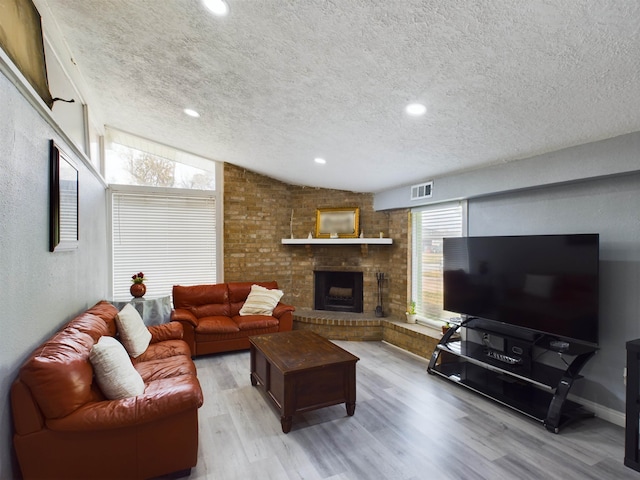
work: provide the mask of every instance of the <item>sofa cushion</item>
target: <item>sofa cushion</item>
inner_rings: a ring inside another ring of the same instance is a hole
[[[200,319],[198,325],[195,330],[197,334],[209,334],[228,333],[239,332],[239,327],[230,317],[224,316],[214,316],[212,317],[205,317]]]
[[[141,362],[151,361],[174,356],[185,356],[190,358],[191,354],[189,346],[182,340],[165,340],[160,342],[150,344],[146,351],[138,357],[132,359],[132,363],[136,365]]]
[[[96,381],[104,394],[109,399],[119,399],[141,395],[144,391],[145,386],[142,378],[133,366],[129,357],[125,349],[122,344],[112,337],[104,336],[92,347],[89,358],[95,372]]]
[[[259,285],[252,285],[251,290],[244,304],[238,314],[242,316],[249,315],[260,315],[271,316],[274,309],[283,295],[283,291],[276,289],[269,289]]]
[[[76,317],[66,325],[65,330],[70,331],[76,331],[84,333],[92,337],[95,344],[102,336],[108,335],[112,336],[107,324],[100,318],[95,315],[85,312]]]
[[[248,338],[252,336],[278,332],[279,330],[278,325],[266,328],[260,328],[248,330],[238,330],[238,332],[213,334],[195,334],[195,341],[198,343],[199,347],[204,344],[218,344],[228,342],[232,343],[236,340],[246,340],[246,346],[242,349],[249,349],[249,343]],[[224,348],[216,351],[229,351],[228,349]],[[198,350],[198,355],[203,354],[201,350]]]
[[[53,430],[85,433],[87,440],[86,450],[82,452],[90,459],[99,459],[106,456],[111,462],[122,462],[123,459],[113,455],[109,443],[120,439],[131,443],[134,457],[140,455],[143,448],[150,447],[146,454],[152,459],[157,452],[154,444],[168,440],[174,450],[184,438],[173,428],[168,429],[160,428],[163,421],[189,409],[201,407],[203,401],[202,390],[197,377],[193,375],[183,375],[154,381],[146,385],[144,394],[117,401],[106,401],[88,404],[65,418],[49,421],[48,424]],[[94,470],[88,470],[82,475],[74,475],[73,478],[139,478],[130,468],[126,475],[108,476]],[[151,430],[153,437],[143,433],[145,423]],[[78,455],[78,450],[74,449],[67,455],[71,457]],[[94,451],[91,447],[97,445],[104,447]],[[36,478],[53,478],[49,475],[43,475]],[[58,475],[54,478],[69,478],[69,476]],[[162,422],[155,426],[151,422]],[[197,428],[194,433],[197,439]],[[120,429],[122,433],[113,431]],[[45,459],[50,458],[44,454]]]
[[[243,316],[239,315],[234,317],[233,316],[233,320],[238,326],[241,331],[248,330],[267,328],[279,325],[279,320],[272,316],[258,315],[253,315]]]
[[[198,318],[214,316],[229,316],[230,311],[230,307],[228,303],[220,304],[212,303],[204,305],[191,307],[188,310],[192,313]]]
[[[221,284],[207,285],[185,286],[174,285],[173,290],[173,301],[175,309],[185,309],[190,311],[198,317],[220,315],[229,315],[229,294],[227,284],[223,283]],[[203,310],[200,315],[196,313],[199,308],[207,305],[217,305],[224,310],[209,312]]]
[[[195,363],[187,356],[178,355],[178,356],[161,359],[152,360],[135,364],[135,368],[142,378],[145,384],[156,380],[170,378],[185,375],[197,375]]]
[[[137,311],[131,304],[126,304],[116,317],[116,321],[121,341],[129,355],[134,358],[142,354],[148,348],[152,335],[146,327],[140,315]]]

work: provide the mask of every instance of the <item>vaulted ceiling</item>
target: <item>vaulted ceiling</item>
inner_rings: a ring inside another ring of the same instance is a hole
[[[617,0],[475,0],[227,0],[230,10],[226,17],[215,17],[197,0],[35,0],[40,13],[53,18],[63,36],[69,55],[88,87],[87,102],[105,124],[213,159],[228,162],[293,184],[367,192],[374,192],[491,164],[523,158],[640,130],[640,2]],[[422,102],[428,110],[423,117],[409,117],[403,109],[410,102]],[[197,109],[199,118],[185,116],[183,108]],[[326,159],[325,166],[314,162],[315,156]]]

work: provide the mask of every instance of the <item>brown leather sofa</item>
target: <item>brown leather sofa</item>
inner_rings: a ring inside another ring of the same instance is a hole
[[[278,289],[277,281],[270,282],[232,282],[209,285],[185,286],[173,286],[174,309],[171,315],[171,321],[182,323],[184,330],[184,339],[189,345],[193,356],[229,351],[249,349],[249,336],[275,332],[292,330],[294,307],[279,302],[270,316],[254,315],[240,316],[239,312],[251,290],[251,286],[255,284],[271,289]]]
[[[182,339],[181,324],[172,323],[149,327],[152,336],[150,345],[144,353],[131,361],[144,380],[145,388],[143,395],[116,400],[107,400],[96,383],[89,357],[92,346],[104,335],[115,336],[117,329],[115,319],[118,309],[104,300],[73,319],[31,354],[22,366],[11,388],[11,400],[14,428],[14,447],[24,478],[68,479],[75,478],[143,479],[178,472],[187,473],[197,462],[198,440],[198,408],[203,404],[203,396],[188,346]]]

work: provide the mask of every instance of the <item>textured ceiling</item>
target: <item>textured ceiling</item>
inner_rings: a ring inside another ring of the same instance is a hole
[[[640,130],[640,2],[595,0],[458,0],[228,0],[231,14],[223,18],[212,17],[198,0],[38,0],[36,6],[47,9],[60,28],[73,59],[90,89],[90,98],[105,124],[217,160],[228,162],[294,184],[368,192],[374,192],[490,164],[522,158]],[[410,118],[402,111],[406,103],[423,102],[429,110],[423,118]],[[186,106],[196,109],[202,116],[196,120],[181,113]],[[323,167],[312,162],[317,155],[328,160]]]

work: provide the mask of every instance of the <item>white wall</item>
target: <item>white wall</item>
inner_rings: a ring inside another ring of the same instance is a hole
[[[39,112],[14,85],[11,75],[0,73],[0,103],[2,110],[0,119],[0,393],[0,479],[18,477],[18,469],[13,455],[11,413],[9,394],[11,385],[21,364],[28,354],[61,325],[83,310],[106,296],[109,282],[105,186],[72,148],[66,144],[59,132]],[[49,142],[53,137],[78,164],[80,205],[79,220],[80,247],[73,252],[50,253],[48,249]]]
[[[54,102],[51,112],[53,117],[56,122],[79,149],[86,153],[89,150],[85,144],[85,132],[83,104],[83,100],[79,93],[69,79],[66,74],[54,51],[51,47],[48,41],[44,41],[45,58],[47,59],[47,75],[50,92],[53,98],[60,98],[66,100],[75,100],[72,104],[61,100]]]

